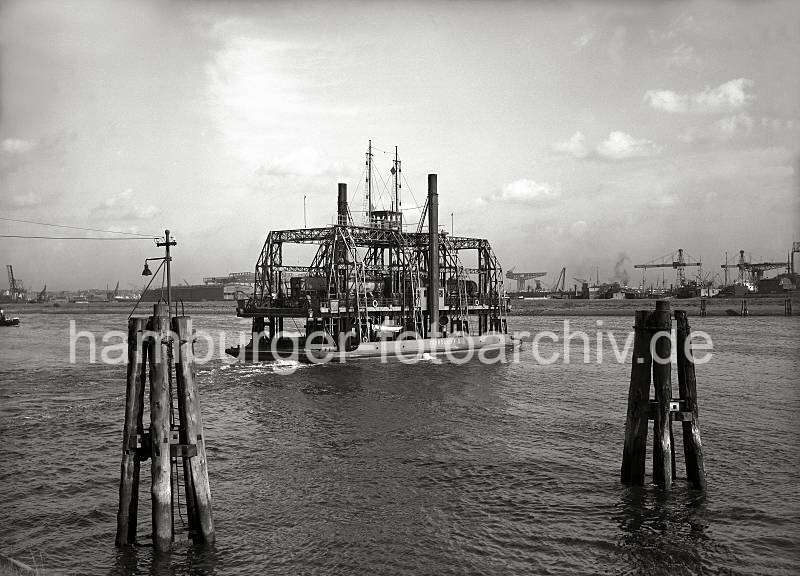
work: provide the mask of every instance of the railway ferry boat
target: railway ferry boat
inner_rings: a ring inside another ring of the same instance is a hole
[[[404,181],[396,149],[387,185],[388,206],[374,206],[373,158],[371,142],[366,155],[365,202],[362,218],[355,218],[348,203],[347,184],[339,183],[336,224],[324,227],[269,231],[256,265],[253,295],[237,302],[237,317],[252,318],[252,339],[246,346],[229,348],[225,352],[248,362],[291,358],[312,362],[328,357],[339,360],[382,357],[410,357],[473,350],[507,350],[519,346],[520,340],[507,332],[508,299],[504,292],[502,268],[487,239],[455,236],[439,228],[437,174],[429,174],[427,198],[418,222],[410,231],[403,220],[400,191]],[[287,247],[310,244],[317,248],[308,266],[285,265]]]

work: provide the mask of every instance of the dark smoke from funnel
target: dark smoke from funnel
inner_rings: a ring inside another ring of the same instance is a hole
[[[613,279],[618,282],[622,285],[628,285],[629,280],[629,276],[626,268],[625,267],[625,262],[631,259],[629,257],[626,253],[622,252],[618,254],[617,261],[614,266],[614,275]]]

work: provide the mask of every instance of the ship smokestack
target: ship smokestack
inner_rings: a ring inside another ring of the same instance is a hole
[[[337,214],[338,216],[337,220],[339,225],[346,225],[348,220],[347,185],[346,183],[338,183],[338,199]]]
[[[430,337],[439,337],[439,331],[439,248],[438,225],[438,207],[437,174],[428,174],[428,195],[429,259],[428,308],[430,323]]]

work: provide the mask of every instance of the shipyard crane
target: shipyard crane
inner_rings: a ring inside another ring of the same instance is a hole
[[[762,279],[766,271],[775,269],[786,268],[787,272],[791,272],[793,267],[791,259],[786,262],[748,262],[745,257],[745,251],[740,249],[738,261],[734,264],[724,264],[720,266],[727,272],[728,269],[735,268],[739,269],[739,283],[744,284],[748,281],[755,286]],[[794,243],[793,249],[800,246],[794,246],[800,243]]]
[[[739,283],[743,285],[745,282],[745,277],[747,262],[744,255],[744,250],[739,250],[739,258],[737,262],[733,264],[728,264],[727,251],[726,254],[726,263],[721,266],[725,273],[725,285],[728,285],[728,270],[733,269],[738,269],[739,273]]]
[[[7,268],[9,289],[9,295],[12,302],[15,302],[17,298],[17,282],[15,278],[12,265],[9,264],[5,267]]]
[[[514,272],[513,269],[507,271],[506,276],[508,279],[515,280],[517,284],[517,292],[521,292],[525,290],[525,281],[546,276],[546,272]]]
[[[759,262],[757,263],[748,263],[747,265],[752,281],[756,284],[763,279],[764,273],[769,270],[773,270],[783,268],[787,270],[787,273],[790,269],[790,266],[788,262]]]
[[[702,270],[702,264],[700,260],[693,262],[693,258],[681,248],[676,251],[655,259],[643,264],[637,264],[633,267],[638,269],[661,268],[672,268],[676,270],[676,274],[678,286],[681,287],[686,286],[685,267],[698,267]]]
[[[566,267],[562,267],[559,275],[555,283],[552,287],[550,291],[556,293],[565,292],[565,281]]]
[[[47,285],[45,284],[42,290],[37,294],[35,302],[40,303],[46,302],[47,300]]]

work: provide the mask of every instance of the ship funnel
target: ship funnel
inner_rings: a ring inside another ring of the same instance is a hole
[[[439,337],[439,247],[438,224],[438,207],[437,174],[428,174],[428,201],[429,253],[429,271],[428,294],[427,300],[430,325],[430,337]]]
[[[338,183],[338,188],[337,223],[340,225],[347,225],[348,217],[347,187],[347,183]]]

